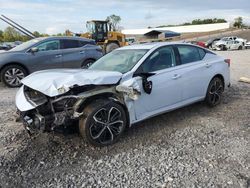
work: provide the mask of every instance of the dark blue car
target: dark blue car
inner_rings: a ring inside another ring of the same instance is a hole
[[[40,38],[33,39],[18,46],[8,51],[0,53],[0,69],[1,81],[6,85],[10,87],[17,87],[21,86],[20,80],[29,74],[33,72],[46,69],[63,68],[84,68],[89,66],[103,55],[101,47],[97,46],[94,40],[78,37],[46,37]]]

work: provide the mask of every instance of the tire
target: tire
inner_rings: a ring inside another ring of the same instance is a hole
[[[119,46],[117,43],[109,43],[108,45],[107,43],[106,50],[105,49],[106,53],[108,53],[120,47]]]
[[[222,79],[218,77],[216,77],[212,79],[209,84],[206,95],[205,102],[206,102],[208,106],[213,107],[219,104],[220,104],[223,91],[224,91],[224,85]]]
[[[238,50],[242,50],[243,48],[244,47],[240,46],[239,45]]]
[[[120,137],[125,130],[127,121],[125,112],[122,106],[112,101],[108,100],[99,99],[94,102],[86,107],[83,111],[84,117],[81,117],[79,121],[79,131],[84,140],[95,146],[99,146],[100,147],[110,145],[115,143]],[[110,119],[109,114],[112,114]]]
[[[82,67],[80,67],[84,69],[87,68],[92,65],[95,61],[94,59],[89,59],[85,60],[82,64]]]
[[[223,44],[222,49],[223,51],[227,51],[228,50],[226,46],[224,45]]]
[[[22,79],[27,76],[27,72],[22,66],[13,64],[15,65],[9,65],[3,68],[1,72],[1,79],[5,85],[12,88],[16,87],[20,87],[22,85],[21,80]]]

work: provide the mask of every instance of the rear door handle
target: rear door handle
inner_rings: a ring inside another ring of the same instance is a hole
[[[180,78],[182,76],[178,74],[176,74],[171,78],[175,80]]]
[[[55,54],[55,58],[59,58],[63,56],[61,54],[57,54],[56,56]]]

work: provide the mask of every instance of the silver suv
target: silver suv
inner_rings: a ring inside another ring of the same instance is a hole
[[[87,39],[78,37],[47,37],[43,38],[37,38],[24,43],[6,52],[0,53],[0,69],[1,81],[6,85],[10,87],[17,87],[21,86],[20,80],[29,74],[33,72],[46,69],[63,68],[84,68],[89,66],[103,55],[101,47],[97,46],[94,40]]]

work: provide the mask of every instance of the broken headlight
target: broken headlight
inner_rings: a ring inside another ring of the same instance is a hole
[[[32,89],[28,87],[24,87],[24,93],[26,98],[30,103],[36,105],[34,106],[39,106],[47,102],[48,100],[46,96],[42,93]]]

